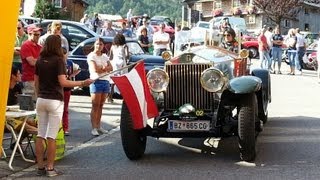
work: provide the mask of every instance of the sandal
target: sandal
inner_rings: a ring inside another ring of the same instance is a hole
[[[52,177],[57,176],[60,174],[54,169],[49,170],[47,169],[46,172],[46,176],[48,177]]]

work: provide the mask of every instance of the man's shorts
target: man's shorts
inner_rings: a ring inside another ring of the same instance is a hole
[[[90,90],[90,93],[94,93],[92,94],[99,93],[110,93],[110,85],[109,81],[105,80],[97,80],[89,86]]]

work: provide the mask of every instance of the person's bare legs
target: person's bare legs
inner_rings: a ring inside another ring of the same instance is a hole
[[[102,94],[103,93],[92,93],[91,96],[92,103],[91,116],[91,122],[93,130],[95,128],[99,128],[99,124],[98,122],[101,117],[102,111],[102,107],[100,111],[100,106],[102,105],[100,105]]]
[[[55,139],[49,138],[48,136],[47,141],[48,142],[47,149],[47,169],[50,170],[54,169],[54,161],[56,153],[56,143]]]
[[[39,169],[43,169],[44,167],[44,160],[43,162],[44,154],[44,147],[45,139],[44,139],[41,137],[37,137],[36,140],[36,156],[38,167]]]
[[[102,92],[100,99],[99,108],[98,106],[97,114],[96,119],[97,117],[97,127],[100,128],[101,126],[101,121],[103,106],[106,100],[107,96],[107,94],[103,93]]]

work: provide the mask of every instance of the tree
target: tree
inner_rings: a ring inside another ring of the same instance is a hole
[[[261,10],[262,10],[265,15],[272,21],[280,27],[282,19],[292,19],[296,17],[300,10],[304,2],[312,2],[313,3],[317,1],[319,4],[320,0],[311,0],[307,1],[301,0],[253,0],[253,5],[254,5]]]
[[[37,1],[34,12],[36,17],[40,18],[41,20],[44,19],[59,19],[60,17],[60,13],[58,9],[52,3],[47,0],[37,0]]]

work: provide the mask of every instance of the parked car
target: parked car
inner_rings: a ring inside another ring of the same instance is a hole
[[[60,20],[62,23],[62,34],[65,36],[69,43],[69,48],[70,52],[72,50],[82,42],[88,38],[97,37],[98,35],[82,23],[77,22],[73,21]],[[53,20],[45,20],[40,23],[35,23],[36,25],[41,27],[43,30],[43,34],[46,33],[48,24],[52,23]]]
[[[81,43],[69,54],[68,59],[79,65],[81,69],[81,71],[75,78],[75,80],[84,80],[88,78],[89,78],[89,73],[87,61],[87,55],[94,50],[94,43],[97,37],[93,37],[86,40]],[[127,40],[126,38],[126,43],[129,49],[129,53],[130,55],[129,59],[128,64],[131,64],[136,62],[142,59],[144,59],[146,71],[147,72],[152,69],[156,67],[163,67],[164,65],[164,61],[161,56],[156,56],[150,55],[143,51],[143,50],[137,40],[128,38]],[[112,45],[113,39],[112,37],[102,37],[104,41],[105,45],[104,51],[103,52],[107,53],[109,52]]]
[[[25,27],[31,24],[38,23],[40,22],[40,18],[38,18],[27,16],[20,15],[18,18],[18,20],[20,20],[23,24]]]
[[[303,69],[316,70],[318,69],[317,52],[317,50],[318,42],[316,41],[314,42],[308,46],[303,57],[303,62],[302,67]]]
[[[196,27],[200,28],[209,29],[210,27],[210,23],[206,21],[198,21],[195,26]]]
[[[168,25],[169,27],[170,25],[173,29],[175,26],[175,25],[171,19],[169,17],[165,16],[154,16],[149,20],[151,21],[155,21],[162,22]]]
[[[307,44],[308,45],[312,44],[312,43],[317,41],[319,38],[319,33],[312,32],[306,31],[301,31],[300,33],[303,35],[306,40]]]
[[[243,47],[249,51],[249,57],[252,58],[259,58],[259,45],[257,40],[252,40],[254,41],[243,41],[242,43]]]
[[[255,69],[250,71],[250,64],[247,50],[242,50],[239,55],[221,48],[210,46],[195,46],[179,55],[172,58],[168,55],[164,68],[156,68],[149,71],[147,75],[147,80],[150,90],[151,90],[159,112],[159,116],[155,117],[152,123],[146,125],[146,127],[141,129],[133,129],[133,122],[132,117],[128,109],[130,105],[124,101],[122,107],[120,126],[122,143],[125,154],[131,160],[141,159],[144,154],[146,146],[147,136],[158,138],[176,138],[199,137],[203,138],[218,137],[223,138],[237,135],[240,153],[240,159],[247,161],[251,161],[255,159],[256,155],[256,138],[258,134],[262,129],[262,123],[266,123],[268,118],[268,105],[271,101],[271,97],[270,76],[268,70],[262,69]]]

